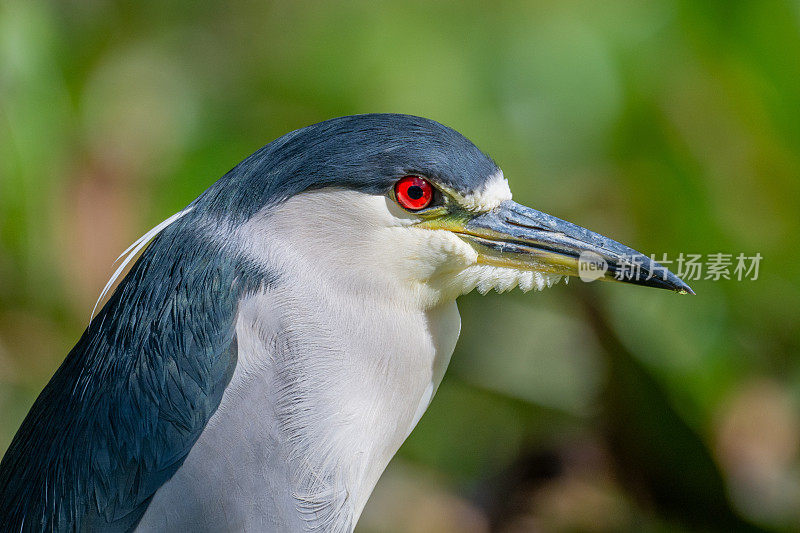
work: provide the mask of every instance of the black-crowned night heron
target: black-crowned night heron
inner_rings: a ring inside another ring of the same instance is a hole
[[[604,277],[613,279],[625,263],[637,263],[638,273],[625,281],[690,293],[683,282],[634,250],[580,227],[513,202],[507,182],[494,162],[460,134],[431,120],[391,113],[338,118],[300,129],[275,140],[244,160],[184,209],[152,230],[129,249],[128,261],[144,250],[33,405],[0,465],[0,519],[4,531],[351,531],[384,468],[427,408],[443,376],[461,328],[455,298],[472,290],[541,289],[578,271],[580,253],[591,252],[605,262]]]

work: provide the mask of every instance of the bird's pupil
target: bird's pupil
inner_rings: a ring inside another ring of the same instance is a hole
[[[420,186],[412,186],[408,188],[407,193],[408,197],[414,200],[421,199],[424,193]]]

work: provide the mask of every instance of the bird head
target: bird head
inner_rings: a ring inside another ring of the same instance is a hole
[[[372,114],[337,118],[297,130],[270,143],[237,166],[195,201],[203,210],[233,222],[231,232],[256,258],[294,264],[281,270],[306,277],[295,282],[319,282],[366,298],[376,296],[427,308],[471,291],[509,290],[518,285],[523,291],[546,288],[565,276],[577,276],[587,256],[599,268],[591,273],[593,277],[691,293],[691,289],[679,278],[644,255],[609,238],[513,201],[509,185],[499,167],[463,135],[434,121],[408,115]],[[620,275],[628,267],[629,275]]]

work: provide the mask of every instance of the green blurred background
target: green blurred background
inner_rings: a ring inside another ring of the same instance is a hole
[[[431,117],[464,133],[502,165],[518,201],[601,232],[647,253],[760,253],[763,257],[758,280],[692,281],[697,297],[613,284],[570,283],[539,293],[462,297],[463,333],[440,393],[379,484],[358,526],[361,532],[671,531],[800,530],[800,245],[800,3],[795,1],[411,2],[137,2],[0,0],[0,453],[4,451],[31,403],[80,334],[117,255],[140,234],[181,208],[246,155],[284,132],[331,117],[364,112],[401,112]]]

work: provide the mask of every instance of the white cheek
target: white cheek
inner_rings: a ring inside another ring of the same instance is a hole
[[[326,290],[347,291],[361,298],[371,297],[388,301],[402,300],[411,306],[426,307],[436,304],[441,298],[436,285],[439,279],[450,277],[476,262],[478,256],[471,247],[449,231],[423,229],[412,226],[421,219],[404,210],[387,198],[350,191],[329,189],[299,194],[277,207],[256,215],[235,233],[234,238],[241,250],[252,258],[295,278],[301,279],[300,283],[320,283]]]
[[[403,276],[416,281],[428,281],[437,275],[461,270],[477,263],[478,255],[471,246],[451,232],[444,230],[433,230],[417,228],[394,228],[392,232],[396,236],[385,249],[386,255],[397,255],[401,256],[409,269]]]

